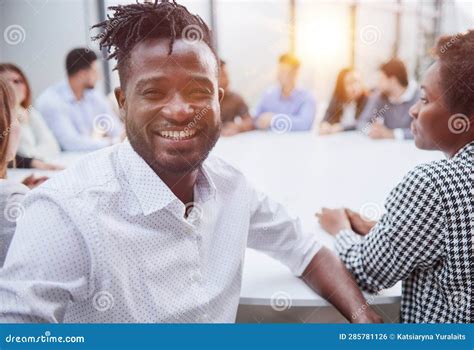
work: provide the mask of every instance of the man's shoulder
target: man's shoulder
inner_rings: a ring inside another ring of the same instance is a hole
[[[107,191],[109,186],[116,178],[116,157],[120,144],[112,146],[87,154],[65,170],[62,171],[31,192],[32,195],[46,195],[65,199],[71,197],[77,196],[82,193],[90,190],[97,191]]]
[[[60,95],[60,90],[62,83],[63,82],[58,82],[48,87],[37,97],[36,102],[36,107],[41,111],[42,108],[47,107],[53,103],[56,103],[62,100],[61,93]]]
[[[204,161],[203,166],[207,173],[212,177],[214,181],[218,181],[228,183],[228,184],[232,183],[234,184],[246,182],[246,179],[243,173],[234,166],[229,163],[223,159],[215,155],[212,154]]]

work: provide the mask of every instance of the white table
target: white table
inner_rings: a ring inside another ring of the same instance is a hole
[[[275,199],[285,204],[291,213],[299,216],[302,220],[303,228],[317,234],[321,242],[332,249],[333,239],[319,228],[313,214],[323,206],[332,207],[346,206],[357,210],[361,209],[368,214],[381,214],[385,197],[407,172],[418,164],[442,158],[442,154],[438,152],[429,152],[418,150],[411,141],[373,141],[356,132],[337,135],[320,137],[312,133],[291,133],[281,134],[257,132],[251,132],[228,138],[221,138],[213,152],[241,170],[257,188],[269,194]],[[280,295],[289,297],[293,306],[325,306],[330,305],[314,292],[303,282],[291,274],[287,268],[278,262],[256,251],[248,249],[246,254],[240,303],[244,305],[271,305],[272,301]],[[391,304],[400,301],[400,283],[376,296],[367,296],[371,304]],[[57,163],[69,166],[83,154],[63,154],[57,159]],[[28,175],[33,171],[17,169],[9,172],[9,178],[20,179]],[[38,175],[46,174],[54,177],[52,172],[34,171]]]

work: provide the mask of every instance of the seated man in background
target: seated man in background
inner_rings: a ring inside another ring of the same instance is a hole
[[[209,154],[220,136],[221,124],[219,100],[223,97],[223,90],[218,87],[218,61],[209,29],[202,19],[175,2],[149,2],[114,6],[115,13],[97,26],[104,30],[101,42],[117,60],[120,84],[115,92],[126,127],[127,141],[88,155],[29,194],[24,201],[25,212],[18,225],[0,275],[0,322],[125,322],[129,323],[234,322],[239,302],[246,246],[258,249],[279,260],[335,306],[350,322],[380,322],[380,318],[367,303],[356,283],[335,254],[320,245],[314,234],[303,232],[300,221],[290,216],[284,208],[253,188],[244,175],[221,159]],[[202,39],[191,44],[183,34],[190,25],[200,28]]]
[[[240,95],[229,89],[229,80],[228,73],[225,62],[221,59],[219,62],[219,87],[224,90],[224,97],[220,102],[221,114],[221,118],[223,125],[221,133],[222,136],[231,136],[242,132],[254,130],[253,121],[249,113],[248,106]]]
[[[439,38],[436,49],[437,60],[426,72],[421,89],[421,98],[410,110],[415,145],[420,149],[442,151],[446,158],[417,166],[391,191],[385,202],[386,212],[378,222],[368,222],[352,211],[341,209],[325,209],[318,215],[322,228],[336,236],[336,250],[361,287],[372,292],[390,287],[402,280],[401,321],[411,323],[474,323],[473,302],[473,240],[474,224],[473,207],[474,129],[474,66],[471,61],[474,54],[474,30],[465,33]],[[449,43],[449,50],[444,49]]]
[[[416,82],[408,80],[408,74],[404,63],[398,59],[394,58],[380,66],[378,85],[378,92],[372,95],[369,99],[360,117],[358,125],[358,129],[364,132],[372,139],[412,139],[413,136],[410,130],[411,119],[409,113],[410,107],[414,105],[421,95]]]
[[[311,129],[316,111],[316,104],[311,92],[300,88],[296,88],[296,82],[300,65],[300,61],[292,54],[284,54],[279,59],[278,71],[277,73],[278,85],[269,88],[263,95],[255,110],[255,119],[254,124],[259,129],[271,129],[277,131],[306,131]]]
[[[69,52],[66,59],[66,67],[68,79],[50,87],[43,92],[37,100],[37,107],[52,131],[64,151],[89,151],[99,149],[110,145],[121,136],[123,127],[121,121],[113,112],[105,96],[94,89],[99,77],[97,58],[95,53],[85,48],[77,48]]]

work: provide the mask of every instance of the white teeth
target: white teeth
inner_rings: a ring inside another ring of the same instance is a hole
[[[197,130],[193,129],[185,129],[187,130],[175,131],[161,131],[159,132],[162,137],[178,140],[186,139],[191,137],[195,135]]]

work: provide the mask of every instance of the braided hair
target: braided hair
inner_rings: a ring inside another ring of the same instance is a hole
[[[111,6],[107,9],[114,11],[112,16],[108,15],[106,20],[91,27],[101,29],[101,33],[92,39],[99,40],[100,48],[106,48],[108,59],[116,58],[118,67],[121,82],[128,68],[127,62],[131,51],[138,43],[151,38],[164,38],[169,39],[169,54],[171,54],[175,40],[184,39],[190,42],[203,41],[207,44],[213,53],[217,57],[210,30],[200,16],[191,14],[186,7],[179,4],[174,0],[156,0],[152,2],[137,3],[124,5]]]

